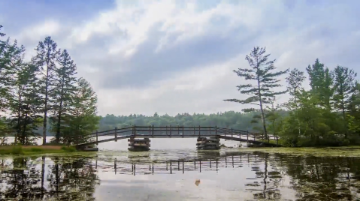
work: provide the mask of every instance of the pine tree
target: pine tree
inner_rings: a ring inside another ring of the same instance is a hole
[[[57,60],[59,64],[59,67],[55,69],[55,88],[53,92],[53,96],[55,97],[55,101],[54,108],[55,116],[52,120],[53,125],[54,125],[52,129],[55,134],[56,132],[56,142],[59,143],[60,139],[60,133],[61,129],[62,117],[69,109],[72,94],[75,92],[76,88],[75,84],[77,80],[75,77],[76,71],[76,66],[74,62],[66,50],[62,51],[62,52]]]
[[[348,108],[348,112],[347,116],[348,120],[348,125],[349,131],[350,131],[355,134],[360,135],[360,84],[356,82],[353,93],[351,96],[349,104],[347,110]]]
[[[10,40],[8,37],[8,39],[4,41],[0,39],[0,111],[4,111],[7,107],[9,103],[8,101],[10,97],[9,95],[10,89],[12,85],[11,83],[13,82],[13,77],[16,71],[15,67],[19,65],[19,60],[20,62],[22,58],[21,58],[24,52],[24,47],[22,46],[18,47],[16,39],[13,44],[10,44]],[[0,37],[6,36],[5,35],[5,34],[0,32]],[[0,31],[2,27],[0,24]]]
[[[302,84],[306,77],[305,78],[304,73],[295,68],[296,69],[291,70],[289,75],[286,79],[288,84],[288,90],[289,92],[292,97],[287,105],[291,111],[294,111],[298,112],[299,107],[298,98],[297,98],[299,94],[302,89]],[[299,136],[301,133],[300,124],[300,120],[298,120],[298,124]]]
[[[335,109],[336,109],[342,113],[342,116],[344,124],[345,137],[347,137],[347,116],[346,112],[351,100],[351,97],[354,91],[355,87],[355,79],[357,75],[354,71],[345,67],[339,66],[337,66],[334,71],[334,76],[335,84],[334,105]]]
[[[97,110],[96,105],[97,101],[97,97],[95,93],[88,82],[84,78],[79,78],[77,84],[77,88],[75,92],[72,96],[71,106],[68,113],[64,117],[64,122],[62,126],[63,133],[62,138],[63,143],[71,144],[72,143],[77,144],[83,142],[85,142],[89,140],[87,136],[96,130],[100,119],[96,114]]]
[[[281,105],[275,105],[275,97],[271,102],[271,107],[267,107],[266,119],[268,120],[269,124],[268,126],[270,131],[271,131],[273,136],[277,136],[279,132],[281,125],[282,121],[282,117],[280,113],[279,112],[281,108]]]
[[[34,65],[27,63],[23,63],[17,68],[16,79],[14,82],[14,88],[12,91],[11,106],[11,110],[14,115],[11,121],[11,126],[16,130],[15,143],[28,144],[33,144],[35,139],[39,136],[36,132],[39,124],[41,120],[41,116],[37,115],[41,104],[41,99],[39,95],[39,83],[36,75],[39,69]]]
[[[328,68],[325,68],[323,64],[319,62],[319,59],[316,59],[315,63],[311,66],[309,65],[306,69],[309,75],[310,83],[313,95],[317,96],[319,100],[319,105],[324,107],[328,109],[330,111],[332,110],[331,103],[331,99],[333,95],[334,91],[333,86],[333,75]]]
[[[55,64],[57,56],[58,56],[59,52],[57,49],[57,45],[50,37],[46,37],[44,41],[40,41],[36,49],[37,55],[33,58],[32,62],[37,65],[40,70],[45,71],[41,80],[42,85],[43,103],[43,144],[46,144],[47,120],[47,116],[50,109],[51,98],[50,94],[54,88],[54,72],[56,64]]]
[[[282,75],[288,72],[288,69],[284,71],[272,72],[276,69],[274,65],[275,60],[267,61],[270,54],[266,54],[266,49],[264,48],[254,47],[250,54],[246,56],[246,60],[248,61],[250,68],[240,68],[234,71],[238,76],[243,77],[247,80],[251,81],[254,83],[245,84],[237,86],[237,87],[241,94],[251,95],[249,98],[243,100],[233,99],[226,99],[225,101],[237,102],[244,104],[254,104],[259,106],[260,108],[263,130],[266,139],[268,139],[268,135],[267,133],[264,106],[271,103],[271,99],[277,95],[285,94],[287,91],[274,92],[273,89],[277,87],[281,87],[277,78]],[[254,108],[247,109],[242,110],[246,112],[254,111]]]

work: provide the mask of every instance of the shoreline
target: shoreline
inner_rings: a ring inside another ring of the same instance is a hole
[[[59,153],[63,153],[82,152],[77,150],[74,146],[56,145],[8,145],[4,146],[0,146],[0,156],[3,155],[27,155],[38,154]]]

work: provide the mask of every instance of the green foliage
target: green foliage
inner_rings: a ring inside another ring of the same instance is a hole
[[[76,78],[76,67],[75,63],[71,58],[67,50],[59,51],[57,45],[50,36],[39,42],[36,48],[36,54],[32,59],[30,63],[24,62],[25,47],[18,45],[16,41],[12,44],[8,40],[2,40],[2,37],[6,35],[0,32],[0,112],[11,112],[11,117],[0,118],[0,145],[6,144],[6,136],[15,136],[14,144],[33,145],[41,130],[43,138],[43,144],[46,144],[46,134],[49,130],[55,132],[57,144],[68,136],[72,136],[65,142],[75,141],[88,141],[84,137],[97,129],[99,119],[96,115],[96,94],[92,90],[89,83],[84,80]],[[52,125],[50,130],[48,122]],[[37,128],[42,124],[42,128]],[[0,31],[2,27],[0,24]]]
[[[32,148],[29,150],[32,152],[43,152],[43,149],[39,148],[34,148],[36,147]]]
[[[316,59],[315,63],[311,66],[309,65],[306,69],[309,75],[311,90],[311,91],[315,97],[316,95],[318,99],[318,105],[324,107],[325,107],[329,110],[331,110],[331,99],[334,93],[334,89],[333,86],[334,82],[333,73],[329,69],[324,67],[324,64],[320,63],[319,59]]]
[[[300,87],[304,77],[301,72],[296,70],[292,71],[287,79],[292,97],[286,105],[290,114],[284,120],[283,125],[279,133],[285,145],[290,146],[339,146],[359,144],[359,129],[357,125],[360,121],[360,115],[357,104],[358,96],[356,90],[356,85],[355,81],[356,73],[348,68],[337,66],[332,72],[316,59],[315,64],[309,65],[307,69],[309,76],[311,90],[307,91]]]
[[[355,89],[356,84],[355,79],[357,75],[354,71],[345,67],[337,66],[334,71],[335,79],[335,85],[334,87],[335,93],[333,98],[334,102],[334,109],[341,113],[342,117],[342,133],[343,131],[347,137],[348,131],[348,123],[347,114],[350,102],[351,102],[351,97]]]
[[[61,136],[61,142],[67,144],[77,144],[88,140],[87,136],[97,129],[100,117],[96,116],[96,109],[97,98],[95,93],[92,89],[89,83],[85,79],[81,78],[77,80],[77,87],[75,92],[71,97],[71,107],[68,112],[64,116],[62,128],[63,132]]]
[[[16,66],[17,70],[13,84],[13,87],[11,91],[10,104],[10,109],[12,113],[12,118],[10,122],[11,126],[16,132],[15,139],[15,143],[19,142],[19,143],[28,145],[33,144],[35,140],[38,135],[36,132],[41,120],[41,116],[37,112],[41,104],[41,99],[38,93],[39,88],[39,84],[36,75],[38,68],[34,65],[32,65],[27,63],[19,62],[19,66]]]
[[[60,65],[55,70],[55,82],[54,82],[56,86],[52,92],[52,97],[55,97],[54,101],[53,110],[55,115],[51,118],[52,128],[51,130],[55,133],[56,141],[60,143],[61,129],[61,125],[64,121],[64,116],[66,116],[70,110],[71,106],[72,106],[71,101],[73,95],[76,90],[76,86],[75,85],[77,80],[75,76],[76,72],[76,66],[74,62],[66,50],[63,50],[59,56],[57,60]]]
[[[13,146],[11,152],[11,154],[18,155],[23,154],[23,150],[21,146]]]
[[[63,150],[67,152],[73,152],[77,151],[75,147],[71,146],[64,146],[60,148],[62,149],[60,150]]]

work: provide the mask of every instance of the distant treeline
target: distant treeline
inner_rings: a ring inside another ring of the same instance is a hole
[[[226,112],[213,114],[190,114],[186,113],[182,114],[178,114],[174,116],[164,115],[159,115],[156,113],[152,116],[147,116],[139,114],[138,115],[134,114],[127,116],[116,116],[111,114],[101,117],[99,128],[100,131],[114,129],[115,127],[119,128],[126,127],[134,125],[143,126],[148,126],[152,125],[157,126],[200,126],[216,126],[220,127],[237,129],[242,130],[254,131],[258,132],[256,128],[260,126],[260,124],[256,122],[252,123],[254,114],[260,114],[256,112],[248,113],[230,111]],[[283,115],[287,114],[283,111]]]

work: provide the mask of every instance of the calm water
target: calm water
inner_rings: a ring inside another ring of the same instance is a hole
[[[83,156],[35,156],[23,158],[3,157],[0,162],[1,172],[0,197],[4,200],[104,200],[108,201],[117,200],[162,200],[166,201],[195,200],[298,200],[360,200],[360,158],[348,157],[329,157],[297,156],[286,154],[271,154],[260,152],[249,152],[242,149],[223,149],[219,151],[195,151],[196,139],[152,139],[150,152],[127,152],[127,141],[110,142],[99,145],[101,151]],[[226,141],[227,146],[235,146],[239,143]]]

